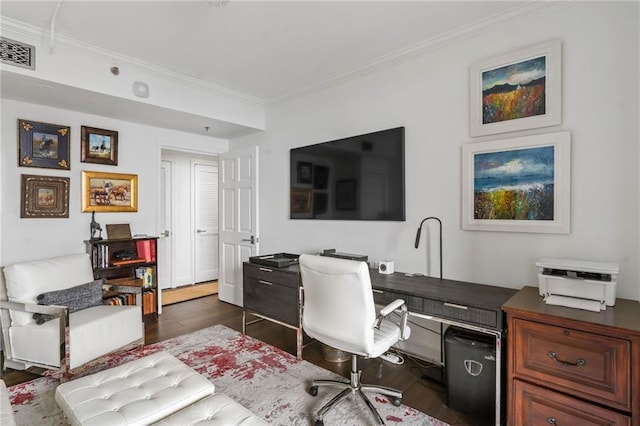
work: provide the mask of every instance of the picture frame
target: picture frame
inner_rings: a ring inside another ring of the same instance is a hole
[[[23,174],[21,177],[21,218],[69,218],[69,194],[70,178],[64,177],[59,177],[35,175],[27,175]]]
[[[530,47],[511,53],[472,64],[470,68],[470,133],[472,137],[544,127],[561,125],[561,65],[561,40],[554,40],[549,42]]]
[[[312,192],[311,189],[291,188],[290,207],[291,213],[307,213],[311,212],[311,196]]]
[[[336,181],[336,196],[335,201],[337,210],[356,210],[356,203],[357,179],[347,179],[347,180]]]
[[[318,165],[314,165],[313,170],[313,189],[327,189],[329,180],[329,172],[330,168],[326,166]]]
[[[101,129],[87,126],[81,126],[81,162],[111,165],[117,166],[118,162],[118,131]]]
[[[468,230],[569,234],[570,230],[570,132],[565,131],[555,133],[468,144],[462,146],[462,229]]]
[[[45,123],[24,119],[18,119],[18,166],[70,170],[70,127],[68,126]]]
[[[297,163],[297,183],[306,184],[311,184],[313,181],[313,166],[311,162],[299,161]]]
[[[134,174],[128,174],[88,171],[82,171],[82,212],[137,212],[138,206],[138,176]]]

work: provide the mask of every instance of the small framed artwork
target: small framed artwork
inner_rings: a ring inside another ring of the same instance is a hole
[[[70,170],[70,127],[52,124],[38,122],[22,119],[18,119],[18,165],[25,167],[32,167]]]
[[[315,192],[313,195],[313,211],[314,215],[319,215],[326,214],[328,210],[328,194],[325,192]]]
[[[313,172],[313,189],[327,189],[328,185],[329,177],[329,167],[318,165],[314,165]]]
[[[290,209],[291,213],[306,213],[311,212],[311,197],[312,191],[309,189],[291,188]]]
[[[311,162],[298,161],[297,164],[297,183],[307,184],[311,184],[313,180],[313,166]]]
[[[357,179],[349,179],[347,180],[343,180],[336,182],[336,197],[335,201],[336,205],[336,209],[341,210],[356,210],[356,203]]]
[[[81,161],[85,163],[92,163],[112,165],[117,165],[118,159],[118,132],[116,131],[101,129],[85,126],[81,126]]]
[[[82,171],[82,212],[137,212],[138,188],[138,176],[133,174],[108,173],[104,172]]]
[[[531,47],[512,53],[473,64],[470,69],[470,136],[478,136],[537,128],[561,124],[561,43],[559,39],[551,42]]]
[[[569,234],[570,230],[570,132],[560,132],[503,140],[468,144],[462,146],[462,228],[466,230]]]
[[[33,175],[22,175],[21,184],[21,218],[69,218],[69,190],[70,178]]]

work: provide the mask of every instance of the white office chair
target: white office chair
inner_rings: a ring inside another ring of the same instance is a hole
[[[389,396],[393,405],[400,406],[402,399],[402,392],[391,388],[381,386],[365,385],[360,382],[361,371],[357,369],[357,356],[368,358],[376,358],[383,354],[398,341],[408,339],[410,331],[406,325],[408,313],[403,300],[399,299],[384,307],[377,316],[375,307],[368,266],[365,262],[360,262],[313,255],[301,255],[299,261],[304,292],[303,327],[306,334],[329,346],[352,354],[350,381],[314,380],[309,390],[310,395],[317,396],[319,386],[332,386],[344,389],[317,412],[316,426],[322,426],[325,414],[334,406],[351,394],[359,394],[380,425],[385,423],[371,402],[363,392],[372,391]],[[384,317],[401,308],[402,314],[398,323],[392,322]]]

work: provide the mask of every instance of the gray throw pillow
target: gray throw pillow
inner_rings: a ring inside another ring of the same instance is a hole
[[[44,293],[37,296],[37,303],[41,305],[54,305],[67,306],[69,313],[75,312],[84,309],[102,304],[102,293],[103,279],[99,279],[88,283],[66,289]]]

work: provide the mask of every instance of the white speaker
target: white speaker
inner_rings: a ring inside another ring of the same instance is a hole
[[[393,274],[394,272],[394,262],[389,260],[384,260],[379,262],[378,269],[379,273],[384,274]]]

